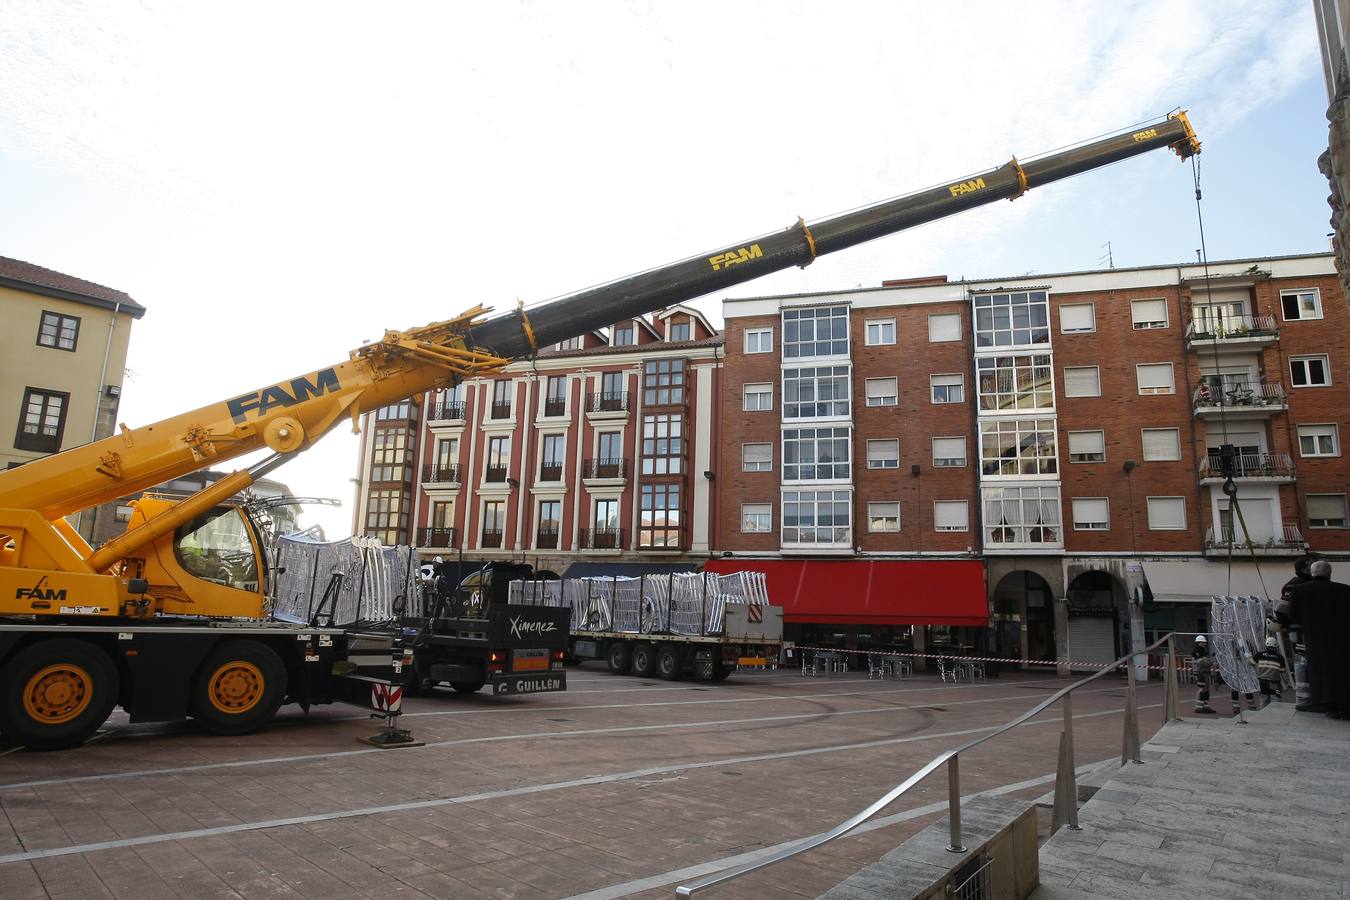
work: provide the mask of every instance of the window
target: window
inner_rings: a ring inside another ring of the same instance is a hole
[[[782,544],[851,544],[851,492],[846,490],[836,491],[824,490],[820,491],[787,491],[783,492]]]
[[[660,359],[647,361],[644,365],[644,402],[646,406],[661,405],[681,405],[684,401],[685,359]]]
[[[454,517],[454,504],[449,502],[434,502],[431,507],[430,518],[430,527],[437,529],[445,529],[453,527]]]
[[[458,455],[458,439],[439,439],[436,445],[436,466],[448,466],[452,465],[457,461]]]
[[[745,334],[745,353],[749,354],[758,353],[770,353],[773,349],[773,327],[746,329]]]
[[[644,484],[641,488],[638,546],[642,548],[679,548],[681,544],[681,484]]]
[[[1054,392],[1050,354],[1027,354],[1009,356],[983,357],[976,360],[977,374],[977,389],[981,411],[1008,412],[1033,409],[1052,409],[1054,405]]]
[[[767,383],[744,384],[743,407],[744,411],[766,411],[773,409],[773,400],[772,385]]]
[[[896,502],[868,502],[868,529],[870,533],[898,533],[900,529],[900,504]]]
[[[1291,381],[1294,387],[1325,386],[1330,385],[1329,364],[1329,359],[1327,355],[1290,357],[1290,365]]]
[[[936,404],[964,402],[964,374],[959,374],[930,375],[930,384],[932,403]]]
[[[1144,461],[1176,461],[1181,459],[1179,437],[1179,428],[1147,428],[1142,430],[1142,453]]]
[[[22,413],[14,443],[17,449],[48,453],[54,453],[60,450],[69,398],[69,393],[43,390],[29,387],[25,389],[22,408]]]
[[[1065,398],[1090,397],[1097,397],[1101,396],[1100,383],[1100,369],[1096,366],[1086,366],[1082,367],[1065,367],[1063,371],[1064,379],[1064,394]]]
[[[1339,448],[1338,429],[1335,424],[1323,424],[1305,425],[1299,424],[1297,428],[1300,448],[1300,455],[1304,457],[1332,457],[1340,455]]]
[[[403,401],[381,407],[376,411],[376,421],[405,420],[412,418],[413,405],[410,400]]]
[[[599,499],[595,501],[593,524],[596,532],[613,535],[618,529],[618,499]],[[612,539],[608,544],[613,544]]]
[[[772,451],[772,443],[747,443],[742,445],[742,471],[757,472],[771,471],[773,458]]]
[[[545,434],[542,439],[541,457],[540,480],[554,482],[563,481],[563,471],[566,448],[566,434]]]
[[[868,469],[899,468],[899,439],[877,439],[867,441],[867,465]]]
[[[1160,363],[1156,364],[1136,364],[1138,391],[1139,395],[1151,395],[1174,394],[1173,367],[1171,363]]]
[[[669,340],[673,342],[680,341],[689,341],[691,338],[691,323],[687,321],[671,323],[669,327]]]
[[[1109,530],[1109,502],[1107,498],[1074,498],[1072,502],[1073,526],[1074,530],[1099,531]]]
[[[583,344],[583,339],[581,335],[568,339],[557,344],[556,347],[559,351],[578,350],[582,348]]]
[[[953,342],[960,341],[962,336],[961,319],[961,313],[950,313],[946,314],[930,314],[928,318],[929,342]]]
[[[368,496],[366,518],[364,533],[377,538],[386,546],[394,546],[405,542],[400,539],[408,523],[408,504],[405,496],[401,490],[393,489],[371,490]]]
[[[386,427],[375,429],[372,438],[371,468],[369,480],[373,482],[400,482],[409,477],[407,440],[408,430],[404,427]]]
[[[865,345],[869,346],[892,345],[896,344],[895,325],[895,319],[884,319],[882,320],[869,320],[865,322]]]
[[[1150,530],[1185,530],[1186,524],[1185,501],[1183,497],[1147,497],[1147,511]]]
[[[1283,316],[1286,321],[1293,321],[1309,319],[1322,319],[1319,288],[1306,289],[1285,291],[1281,291],[1281,301]]]
[[[1044,290],[1008,293],[981,294],[974,297],[976,346],[981,348],[1015,346],[1026,346],[1049,343],[1048,310],[1047,294]]]
[[[118,505],[115,510],[115,514],[114,518],[116,522],[125,523],[130,521],[133,513],[133,508],[129,505]]]
[[[962,500],[938,500],[933,503],[934,515],[934,527],[935,531],[963,532],[968,530],[968,501]]]
[[[249,528],[240,509],[230,509],[223,511],[208,511],[175,531],[174,554],[180,565],[194,576],[213,583],[244,590],[257,591],[259,579],[255,553]]]
[[[485,482],[507,482],[507,471],[510,459],[510,439],[506,436],[495,436],[488,439],[485,475]]]
[[[772,529],[772,509],[771,504],[743,504],[741,508],[742,514],[741,533],[770,533]]]
[[[848,340],[848,307],[843,306],[783,310],[783,355],[784,359],[805,359],[847,355],[849,351]]]
[[[549,376],[546,385],[544,416],[562,416],[566,414],[567,378],[563,376]]]
[[[659,414],[643,416],[642,475],[680,474],[682,470],[682,417],[677,414]]]
[[[626,373],[618,371],[610,371],[601,373],[601,390],[598,403],[595,407],[596,411],[620,411],[627,409],[625,389],[627,378]]]
[[[636,333],[635,327],[631,325],[614,329],[612,343],[615,346],[631,346],[635,345],[636,341],[635,337]]]
[[[866,403],[867,407],[894,406],[898,404],[898,382],[896,378],[870,378],[865,380]]]
[[[512,380],[494,380],[493,385],[493,391],[490,415],[491,419],[509,419],[513,409],[511,403],[514,386]]]
[[[1000,545],[1057,543],[1061,541],[1059,486],[1038,486],[1034,487],[993,487],[982,490],[985,512],[985,541],[987,546],[996,547]]]
[[[485,548],[501,548],[505,522],[505,503],[501,501],[484,501],[483,510],[482,533],[481,546]]]
[[[1038,476],[1051,475],[1057,473],[1057,460],[1055,423],[1053,419],[1017,419],[980,422],[982,471],[985,476]]]
[[[561,518],[561,501],[555,500],[544,500],[539,502],[536,533],[536,546],[542,549],[556,549],[557,545]]]
[[[1350,518],[1347,514],[1347,502],[1345,494],[1307,494],[1308,519],[1310,528],[1350,528]]]
[[[1071,431],[1067,433],[1069,460],[1076,463],[1099,463],[1105,461],[1104,432],[1099,430],[1094,431]]]
[[[1065,304],[1060,307],[1060,322],[1062,334],[1095,332],[1095,313],[1094,304],[1090,303]]]
[[[1166,300],[1162,299],[1131,300],[1131,317],[1133,330],[1141,330],[1166,328],[1169,323],[1167,305]]]
[[[41,315],[37,344],[41,346],[71,351],[76,351],[80,319],[44,310]]]
[[[963,467],[967,464],[966,453],[966,442],[964,437],[933,437],[932,442],[933,462],[934,468],[955,467]]]
[[[622,459],[622,432],[602,432],[597,435],[598,458],[601,466],[608,468],[618,466]]]
[[[783,415],[784,419],[848,417],[850,411],[849,382],[850,367],[846,366],[783,369]]]
[[[849,427],[833,428],[810,428],[786,429],[783,433],[783,481],[810,481],[848,479],[850,474]]]

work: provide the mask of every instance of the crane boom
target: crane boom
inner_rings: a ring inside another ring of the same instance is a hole
[[[541,348],[602,326],[726,288],[792,266],[806,266],[817,257],[1001,199],[1015,199],[1028,189],[1163,147],[1170,147],[1184,159],[1199,151],[1199,142],[1184,111],[1162,121],[1025,162],[1016,161],[960,180],[811,223],[801,221],[783,231],[641,273],[531,308],[484,320],[481,306],[453,319],[385,336],[352,352],[347,361],[155,423],[50,456],[0,474],[0,535],[28,534],[28,541],[18,541],[3,564],[99,573],[252,482],[250,473],[238,473],[149,521],[137,523],[124,535],[94,552],[60,519],[64,516],[265,447],[287,456],[304,449],[345,419],[472,376],[490,373]]]

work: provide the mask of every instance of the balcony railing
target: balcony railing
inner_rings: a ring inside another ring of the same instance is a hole
[[[1238,478],[1268,478],[1291,479],[1295,478],[1295,469],[1290,455],[1281,453],[1236,453],[1233,458],[1233,477]],[[1201,479],[1220,479],[1224,477],[1222,455],[1212,450],[1201,463],[1200,474]]]
[[[593,413],[600,412],[627,412],[629,408],[629,393],[625,392],[605,392],[590,394],[587,411]]]
[[[490,406],[490,419],[495,420],[501,420],[510,419],[512,411],[512,406],[509,402],[503,403],[494,401]]]
[[[505,483],[508,479],[508,470],[506,466],[493,466],[489,465],[485,467],[485,472],[484,481],[490,483]]]
[[[541,465],[539,478],[541,482],[557,482],[562,481],[563,468],[561,464],[550,464],[546,463]]]
[[[556,528],[540,528],[536,533],[536,547],[540,549],[556,549],[558,546],[558,539],[559,533]]]
[[[423,467],[422,478],[423,483],[432,483],[443,484],[460,482],[460,466],[456,464],[441,465],[430,464]]]
[[[560,417],[565,415],[566,411],[566,403],[565,399],[545,399],[543,416],[550,417]]]
[[[1219,384],[1203,383],[1194,391],[1193,402],[1196,411],[1216,409],[1223,407],[1237,410],[1284,407],[1288,402],[1283,385],[1276,383],[1238,381]]]
[[[1264,537],[1251,538],[1240,531],[1227,526],[1217,529],[1211,527],[1206,530],[1205,543],[1207,551],[1226,550],[1231,539],[1234,552],[1284,552],[1301,551],[1307,548],[1308,543],[1296,524],[1284,523],[1280,534]]]
[[[599,458],[597,459],[585,459],[584,464],[584,477],[592,479],[614,479],[627,478],[627,460],[623,458]]]
[[[580,534],[580,548],[591,550],[609,550],[622,549],[624,545],[624,530],[617,528],[596,528],[592,529],[581,529]]]
[[[500,548],[502,545],[503,532],[499,530],[483,531],[481,541],[481,547],[486,548]]]
[[[1278,333],[1274,316],[1262,315],[1225,315],[1198,319],[1192,319],[1187,328],[1185,336],[1187,340],[1241,340],[1253,338],[1273,337]]]
[[[418,529],[418,546],[425,548],[452,548],[456,546],[458,537],[457,528],[451,527],[424,527]]]
[[[442,401],[430,405],[428,413],[428,419],[433,421],[440,420],[463,420],[465,416],[465,403],[461,401]]]

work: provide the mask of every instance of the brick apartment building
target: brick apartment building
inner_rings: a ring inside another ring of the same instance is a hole
[[[1230,592],[1277,595],[1295,557],[1309,549],[1350,557],[1349,466],[1340,449],[1340,427],[1350,419],[1350,318],[1329,254],[1210,263],[1146,267],[952,283],[941,277],[886,283],[876,289],[724,300],[725,353],[711,541],[715,569],[764,568],[797,640],[849,646],[972,647],[1027,659],[1109,661],[1155,630],[1191,630],[1206,619],[1209,594],[1229,592],[1228,536],[1235,537]],[[1241,516],[1234,515],[1223,489],[1223,445],[1230,445]]]
[[[712,418],[718,410],[721,337],[701,313],[679,305],[655,315],[628,320],[541,351],[536,359],[516,362],[496,377],[472,379],[454,388],[380,410],[363,418],[359,487],[353,532],[377,536],[386,544],[415,544],[423,558],[440,556],[475,568],[486,560],[516,560],[572,576],[692,570],[708,557],[714,459]]]

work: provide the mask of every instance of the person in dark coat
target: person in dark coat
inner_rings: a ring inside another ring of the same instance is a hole
[[[1311,567],[1312,580],[1293,588],[1287,613],[1289,620],[1300,627],[1307,655],[1307,666],[1311,709],[1324,711],[1336,719],[1350,717],[1350,653],[1346,646],[1346,637],[1350,630],[1350,585],[1331,581],[1331,564],[1325,560],[1316,560]]]
[[[1294,562],[1295,574],[1283,587],[1277,610],[1277,620],[1283,625],[1288,627],[1288,635],[1292,653],[1293,673],[1295,685],[1295,702],[1300,706],[1307,706],[1310,702],[1306,668],[1306,656],[1301,630],[1296,626],[1291,626],[1287,613],[1295,587],[1311,581],[1310,565],[1321,557],[1315,554],[1306,554]]]
[[[1210,692],[1214,669],[1214,661],[1209,652],[1207,637],[1202,633],[1196,637],[1192,652],[1193,670],[1197,691],[1196,689],[1194,712],[1198,714],[1216,714],[1209,704]]]

